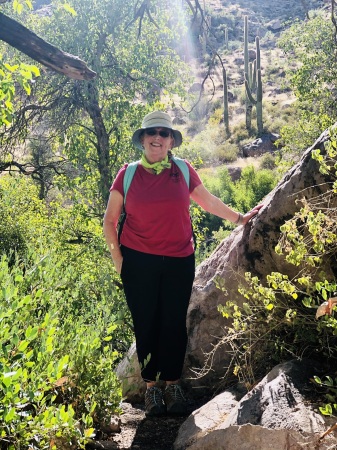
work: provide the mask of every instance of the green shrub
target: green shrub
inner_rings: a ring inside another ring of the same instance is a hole
[[[216,147],[215,152],[216,157],[220,160],[220,161],[229,163],[237,160],[239,152],[239,148],[234,144],[228,142]]]
[[[270,153],[267,153],[263,155],[260,162],[260,168],[262,169],[273,170],[276,166],[276,159],[274,155]]]
[[[91,436],[118,408],[121,398],[120,384],[114,373],[114,368],[133,339],[130,316],[122,293],[120,280],[114,270],[103,238],[100,220],[88,214],[88,207],[84,204],[70,204],[64,195],[62,201],[56,199],[48,205],[38,199],[37,190],[31,182],[26,179],[3,176],[0,180],[0,189],[4,214],[12,210],[14,222],[22,228],[25,247],[24,255],[14,251],[10,265],[5,250],[0,257],[0,349],[0,448],[7,449],[36,448],[40,450],[53,448],[64,449],[66,443],[82,448]]]

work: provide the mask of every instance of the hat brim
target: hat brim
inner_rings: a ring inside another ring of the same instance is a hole
[[[141,128],[137,130],[133,133],[132,140],[133,143],[138,149],[143,150],[143,147],[141,142],[140,141],[140,137],[142,133],[147,129],[145,128]],[[172,132],[174,140],[174,143],[173,148],[178,147],[182,144],[182,135],[180,131],[174,129],[170,129]],[[152,128],[157,127],[162,127],[162,124],[156,125],[155,123],[152,127]]]

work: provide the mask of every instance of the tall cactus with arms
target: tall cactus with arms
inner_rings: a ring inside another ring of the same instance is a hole
[[[260,48],[259,37],[255,37],[256,51],[256,58],[253,64],[249,62],[248,39],[248,17],[245,15],[244,22],[244,61],[245,79],[246,101],[246,127],[249,131],[251,128],[251,119],[252,107],[256,106],[257,125],[258,133],[260,136],[263,132],[262,102],[263,93],[262,86],[261,69]],[[256,94],[256,98],[254,98],[254,94]]]

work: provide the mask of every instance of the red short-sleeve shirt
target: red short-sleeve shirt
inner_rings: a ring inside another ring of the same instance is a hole
[[[165,169],[158,176],[148,172],[139,164],[128,191],[126,200],[125,209],[127,214],[120,240],[121,244],[132,249],[146,253],[158,255],[180,257],[188,256],[194,252],[192,227],[189,214],[190,194],[201,182],[200,177],[186,160],[190,174],[190,182],[189,189],[182,173],[176,164],[172,163],[170,169]],[[124,196],[123,183],[124,176],[127,164],[118,173],[110,190],[116,190]]]

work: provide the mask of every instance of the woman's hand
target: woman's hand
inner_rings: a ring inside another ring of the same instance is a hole
[[[259,211],[264,205],[263,204],[255,206],[251,211],[250,211],[243,215],[241,215],[242,219],[238,222],[238,225],[246,225],[250,219],[252,219]]]
[[[120,276],[121,272],[123,261],[123,257],[121,257],[119,258],[114,260],[114,263],[115,269]]]

